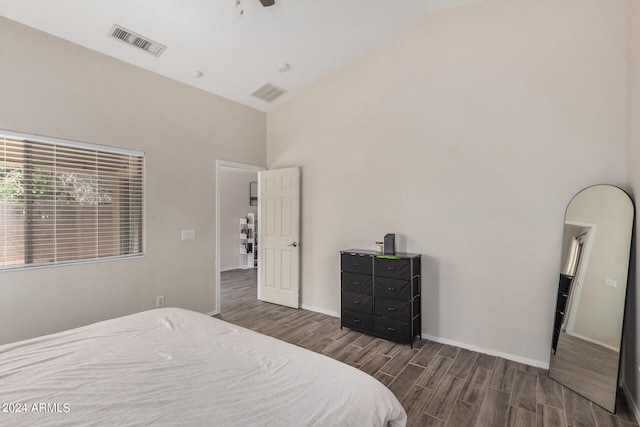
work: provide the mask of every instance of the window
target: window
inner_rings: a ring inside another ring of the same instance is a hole
[[[0,131],[0,270],[23,267],[113,258],[130,257],[142,255],[143,227],[143,178],[144,160],[143,153],[73,142]]]

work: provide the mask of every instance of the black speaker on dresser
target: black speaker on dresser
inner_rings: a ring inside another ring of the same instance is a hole
[[[395,253],[395,234],[391,233],[385,235],[384,240],[384,247],[383,251],[385,255],[394,255]]]

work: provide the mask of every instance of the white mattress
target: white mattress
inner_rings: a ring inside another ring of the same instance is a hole
[[[144,425],[287,426],[406,426],[406,414],[394,395],[380,382],[354,368],[319,354],[202,314],[180,309],[165,308],[148,311],[30,340],[0,346],[0,425],[35,426],[105,425],[115,426]]]

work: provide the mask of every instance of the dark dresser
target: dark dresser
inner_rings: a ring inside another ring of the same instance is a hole
[[[568,297],[573,279],[573,276],[569,276],[564,274],[560,274],[556,308],[554,324],[554,328],[552,342],[552,350],[555,355],[559,337],[566,313]]]
[[[392,255],[384,255],[373,251],[350,249],[341,251],[341,327],[345,327],[368,334],[395,341],[412,345],[415,336],[421,337],[421,254],[399,253]]]

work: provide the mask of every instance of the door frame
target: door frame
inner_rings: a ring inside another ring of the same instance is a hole
[[[565,223],[571,225],[587,228],[590,228],[584,246],[582,255],[578,265],[578,270],[574,278],[574,283],[572,283],[573,291],[571,294],[570,308],[568,306],[569,312],[564,315],[568,315],[567,326],[566,324],[565,333],[575,336],[573,332],[577,312],[575,309],[571,310],[571,307],[577,307],[580,300],[583,288],[590,257],[597,229],[597,224],[588,223],[577,221],[566,220]]]
[[[214,312],[210,315],[216,315],[221,313],[221,290],[220,253],[220,230],[221,194],[220,178],[221,174],[221,167],[227,167],[256,172],[257,173],[266,170],[266,167],[217,159],[215,173],[215,263],[215,297],[216,299]],[[258,213],[260,210],[260,200],[258,197]],[[258,257],[258,270],[260,267],[260,257]]]

